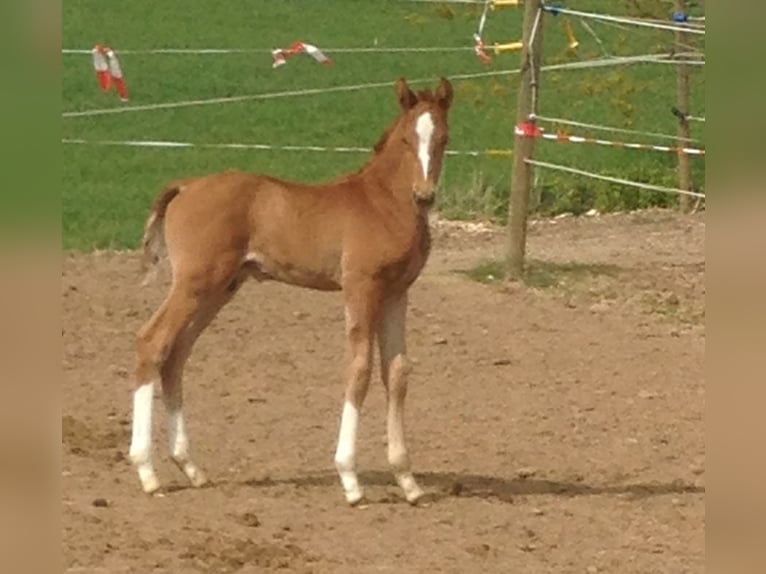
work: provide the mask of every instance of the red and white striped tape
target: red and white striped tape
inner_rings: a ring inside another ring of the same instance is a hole
[[[299,41],[296,41],[289,47],[285,49],[276,49],[272,51],[273,61],[272,67],[276,68],[286,64],[287,57],[288,58],[301,53],[306,53],[319,63],[327,66],[332,65],[332,60],[328,57],[316,46]]]
[[[116,54],[110,47],[101,45],[96,45],[92,50],[93,63],[98,82],[102,91],[107,92],[114,87],[122,101],[128,101],[128,90],[120,64]]]
[[[490,64],[492,60],[490,56],[486,53],[486,47],[482,39],[478,34],[474,34],[474,52],[481,63],[486,64]]]
[[[558,133],[546,133],[533,122],[525,122],[515,127],[515,134],[520,136],[540,138],[565,143],[582,143],[629,149],[638,149],[671,153],[675,153],[682,152],[689,155],[696,155],[705,156],[705,150],[700,148],[669,146],[613,141],[587,137],[570,135],[562,132]]]

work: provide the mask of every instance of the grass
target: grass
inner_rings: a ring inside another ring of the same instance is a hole
[[[607,264],[570,262],[560,263],[532,260],[526,264],[524,281],[527,285],[539,288],[554,288],[582,283],[594,277],[602,276],[615,277],[619,271],[619,267]]]
[[[169,55],[123,54],[120,59],[131,91],[131,106],[374,82],[389,82],[392,87],[307,96],[86,117],[62,118],[62,137],[95,140],[163,139],[207,143],[243,142],[280,145],[371,146],[397,113],[392,82],[397,78],[436,78],[519,67],[518,55],[500,55],[488,69],[479,63],[470,51],[414,54],[390,53],[346,54],[329,52],[336,64],[328,69],[304,57],[292,59],[285,67],[273,71],[268,50],[302,39],[323,48],[385,46],[468,46],[478,23],[481,6],[414,3],[386,0],[361,4],[357,0],[256,2],[241,0],[213,3],[197,0],[135,1],[105,4],[94,0],[73,0],[63,5],[63,45],[67,48],[88,48],[100,41],[118,50],[160,48],[253,48],[263,52],[222,55]],[[149,204],[164,184],[173,178],[234,168],[267,173],[304,182],[322,181],[358,167],[366,160],[365,154],[203,149],[157,149],[63,145],[63,241],[65,249],[127,248],[136,246]],[[541,114],[636,129],[674,133],[675,72],[672,66],[643,64],[628,67],[544,73],[541,90]],[[511,147],[518,76],[500,76],[455,81],[456,97],[451,117],[450,148],[461,150],[501,149]],[[452,218],[489,217],[502,222],[506,213],[511,160],[504,158],[458,156],[446,159],[437,209]],[[539,171],[535,193],[536,209],[542,213],[579,212],[595,207],[603,211],[669,204],[675,198]],[[536,153],[540,159],[659,184],[675,186],[675,159],[672,155],[541,142]],[[63,109],[73,111],[122,106],[114,94],[101,94],[97,88],[89,55],[64,55],[62,78]],[[627,31],[593,23],[594,29],[613,54],[626,55],[669,50],[672,34],[640,29]],[[572,22],[581,44],[576,54],[568,53],[559,20],[545,17],[545,63],[600,57],[601,47],[576,21]],[[577,9],[636,15],[636,3],[645,12],[666,18],[669,7],[658,0],[619,3],[612,0],[580,0]],[[489,42],[517,39],[520,35],[522,11],[510,9],[492,12],[485,33]],[[692,79],[692,112],[704,116],[704,76],[696,69]],[[695,186],[704,187],[704,159],[693,158]],[[693,126],[695,136],[704,140],[702,124]]]
[[[523,280],[527,286],[542,289],[567,288],[599,276],[615,277],[619,273],[619,269],[616,265],[572,262],[560,263],[537,260],[530,260],[526,262]],[[499,260],[487,260],[469,269],[458,271],[475,281],[486,284],[495,284],[505,280],[507,268],[504,262]]]
[[[486,284],[491,284],[504,281],[507,273],[506,265],[502,261],[496,260],[492,260],[483,262],[467,270],[458,271],[475,281]]]

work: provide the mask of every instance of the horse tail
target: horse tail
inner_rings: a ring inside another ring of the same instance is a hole
[[[174,182],[165,187],[159,195],[155,198],[148,218],[145,225],[142,242],[143,249],[142,264],[142,269],[145,274],[143,285],[148,284],[156,274],[155,268],[165,252],[164,223],[167,207],[180,192],[182,187],[181,182]]]

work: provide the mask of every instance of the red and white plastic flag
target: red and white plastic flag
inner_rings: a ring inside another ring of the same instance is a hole
[[[481,37],[479,34],[474,34],[474,51],[479,60],[484,64],[488,64],[492,61],[490,56],[486,52],[485,46]]]
[[[100,88],[107,93],[113,86],[122,101],[128,101],[128,94],[127,85],[118,59],[114,51],[109,47],[100,45],[96,45],[92,50],[94,68]]]
[[[316,46],[302,42],[297,41],[285,49],[276,49],[272,51],[273,61],[272,67],[276,68],[286,64],[287,59],[295,55],[302,53],[306,53],[319,63],[327,66],[332,65],[332,60],[328,57]]]
[[[111,78],[109,72],[109,67],[107,58],[102,46],[97,45],[92,50],[93,62],[94,68],[100,88],[105,92],[109,90],[111,86]]]

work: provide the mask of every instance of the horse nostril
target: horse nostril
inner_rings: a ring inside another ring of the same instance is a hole
[[[432,192],[421,192],[413,191],[413,198],[416,204],[420,206],[429,207],[435,202],[435,194]]]

